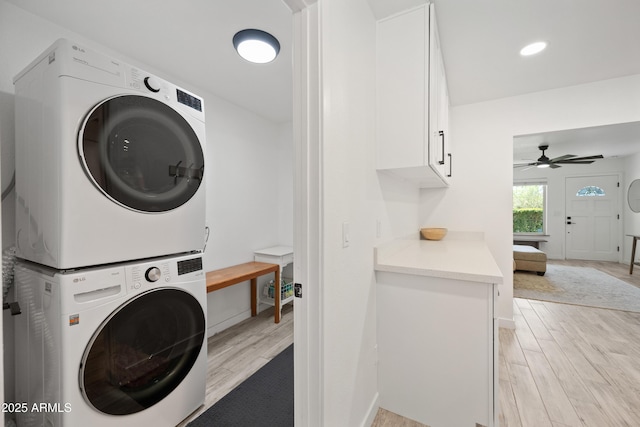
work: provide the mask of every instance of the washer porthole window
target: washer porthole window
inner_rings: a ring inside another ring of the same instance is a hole
[[[127,415],[142,411],[158,403],[178,387],[191,370],[201,351],[205,333],[205,320],[203,311],[197,300],[187,292],[171,288],[163,288],[145,293],[126,303],[105,320],[95,333],[84,352],[79,375],[80,387],[85,400],[95,409],[108,415]]]
[[[198,137],[189,123],[176,111],[164,103],[149,97],[134,95],[122,95],[107,99],[96,106],[87,116],[80,131],[79,140],[79,151],[85,170],[97,188],[116,203],[137,211],[148,212],[162,212],[174,209],[184,204],[195,195],[204,177],[204,155]]]

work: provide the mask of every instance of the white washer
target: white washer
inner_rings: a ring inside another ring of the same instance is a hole
[[[177,257],[165,257],[142,263],[130,263],[100,268],[91,268],[65,273],[27,262],[18,263],[15,274],[17,299],[23,312],[16,317],[16,399],[23,407],[16,412],[19,427],[32,427],[84,426],[103,427],[175,426],[204,403],[206,368],[206,284],[200,255],[186,255]]]
[[[202,250],[204,244],[205,222],[204,158],[205,132],[204,104],[202,98],[135,67],[61,38],[14,79],[16,98],[16,238],[19,257],[58,269],[69,269]]]

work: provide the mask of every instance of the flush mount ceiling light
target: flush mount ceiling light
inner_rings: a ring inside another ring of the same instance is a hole
[[[269,33],[255,29],[245,29],[235,34],[233,38],[233,44],[236,50],[241,57],[248,61],[256,63],[267,63],[273,61],[279,53],[280,45],[277,39]]]
[[[520,50],[520,54],[523,56],[528,56],[536,54],[540,52],[546,48],[547,44],[546,42],[536,42],[530,44],[526,46]]]

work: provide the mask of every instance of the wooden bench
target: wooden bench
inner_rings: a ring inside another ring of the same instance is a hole
[[[205,273],[206,277],[207,292],[211,292],[250,280],[251,284],[251,313],[252,317],[258,315],[257,304],[257,278],[266,274],[275,273],[275,279],[274,293],[275,299],[275,307],[279,307],[280,297],[280,265],[261,262],[253,261]],[[275,309],[274,322],[280,323],[280,311]]]

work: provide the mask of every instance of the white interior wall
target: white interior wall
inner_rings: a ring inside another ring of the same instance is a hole
[[[9,184],[14,168],[14,98],[13,77],[59,37],[66,37],[118,58],[175,83],[203,97],[205,101],[207,144],[206,148],[207,224],[211,231],[204,258],[204,268],[208,270],[253,260],[253,250],[280,244],[292,244],[292,140],[291,123],[276,124],[209,93],[203,91],[179,78],[149,67],[95,42],[27,12],[7,2],[0,0],[0,154],[3,190]],[[208,326],[210,335],[250,316],[249,282],[209,294]],[[15,206],[12,193],[2,205],[2,248],[12,246],[14,241]],[[6,341],[4,345],[7,391],[12,393],[12,322],[9,315],[3,315]]]
[[[279,223],[278,227],[279,243],[283,245],[293,246],[293,203],[294,199],[293,172],[294,168],[293,149],[293,131],[291,122],[279,126],[277,140],[279,141],[277,157],[278,161],[278,219]]]
[[[323,425],[350,426],[369,425],[377,407],[376,326],[375,276],[373,265],[373,246],[382,240],[406,234],[417,229],[418,191],[375,173],[375,141],[374,137],[375,103],[375,20],[365,0],[320,0],[321,68],[323,109],[322,113],[322,156],[323,276],[323,336],[324,412]],[[344,223],[348,223],[350,234],[349,247],[343,248],[342,233]],[[381,237],[376,234],[378,219],[381,224]]]
[[[502,326],[513,327],[512,224],[513,136],[520,135],[636,121],[640,120],[640,74],[627,77],[574,86],[485,102],[452,107],[450,119],[454,170],[450,188],[445,190],[421,190],[420,226],[440,225],[455,230],[471,230],[484,231],[487,242],[505,278],[500,290],[498,313]]]
[[[205,271],[226,267],[253,260],[253,251],[280,244],[291,244],[291,230],[288,236],[281,234],[286,228],[280,217],[281,201],[287,194],[291,195],[292,181],[292,164],[285,161],[292,153],[280,155],[288,141],[279,141],[280,136],[292,134],[282,127],[218,98],[210,97],[205,99],[207,109],[208,171],[213,172],[207,176],[207,225],[210,229],[204,263]],[[248,283],[219,290],[208,295],[208,324],[209,336],[245,319],[250,317],[250,289]],[[281,204],[292,206],[292,199]],[[267,281],[266,277],[259,280],[260,285]],[[290,172],[280,171],[289,167]],[[292,221],[287,225],[292,230]]]
[[[525,171],[514,170],[514,181],[533,179],[544,179],[547,183],[547,237],[544,238],[549,242],[540,244],[540,249],[544,251],[550,259],[565,259],[565,222],[566,212],[565,199],[565,181],[567,177],[602,175],[619,175],[624,176],[624,158],[618,158],[598,160],[591,165],[566,165],[556,169],[541,168],[532,168]],[[618,237],[621,248],[623,242],[622,231]],[[624,195],[621,187],[618,199],[623,200]],[[621,203],[620,205],[621,220],[624,216]],[[594,151],[593,155],[600,154]]]

